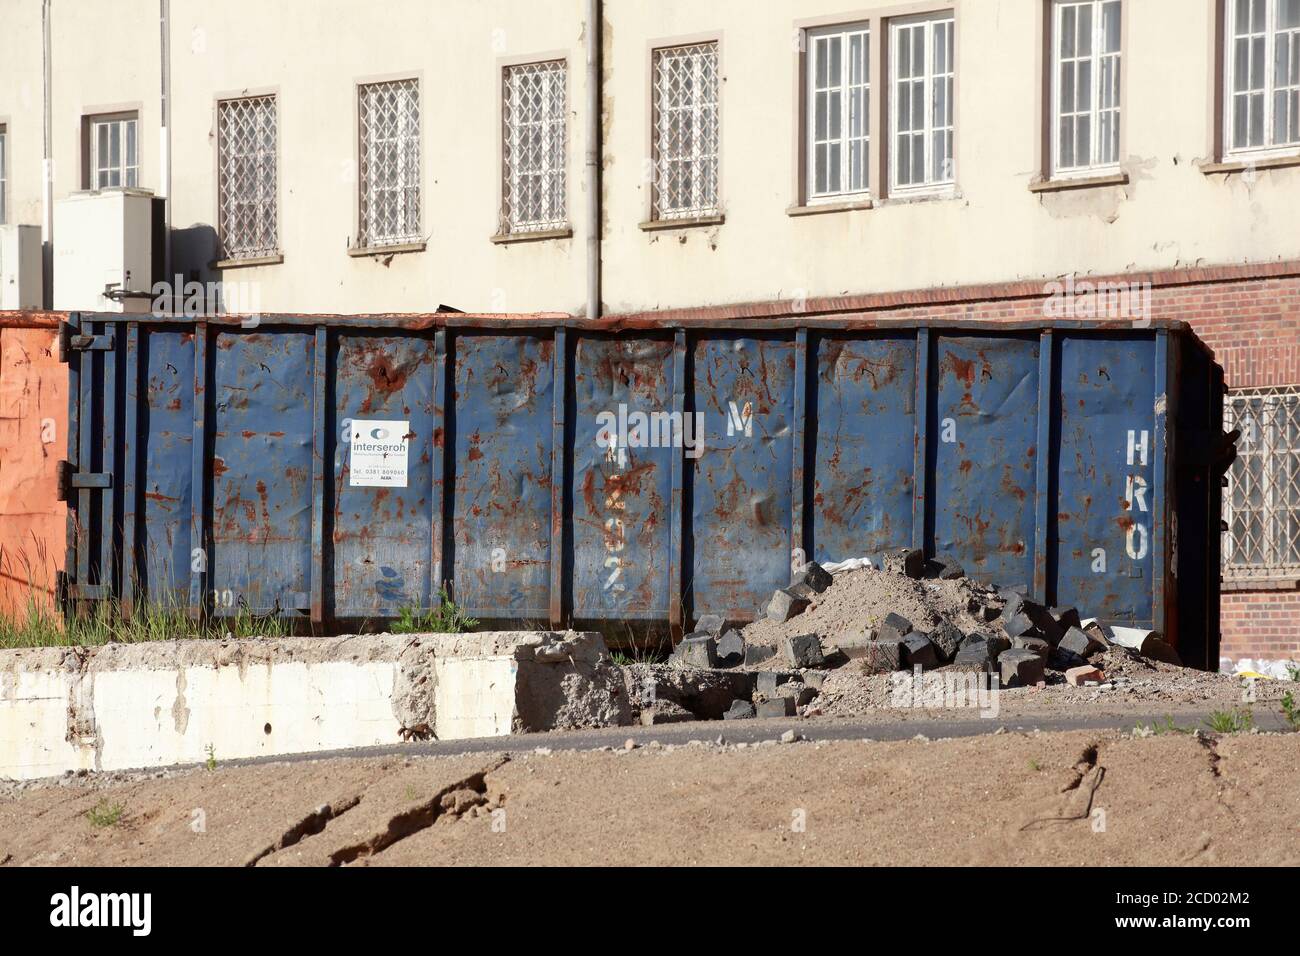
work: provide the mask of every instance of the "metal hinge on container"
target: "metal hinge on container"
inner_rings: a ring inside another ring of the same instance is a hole
[[[61,323],[59,331],[59,358],[61,362],[67,362],[72,351],[110,351],[114,349],[115,341],[114,333],[110,332],[98,335],[88,335],[79,333],[76,328],[67,323]]]
[[[70,500],[72,491],[76,489],[106,489],[112,487],[112,478],[111,473],[76,472],[70,462],[65,460],[58,462],[56,475],[57,491],[58,500],[65,502]]]

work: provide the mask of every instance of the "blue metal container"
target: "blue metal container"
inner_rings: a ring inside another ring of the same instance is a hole
[[[1109,621],[1162,629],[1192,664],[1217,664],[1222,371],[1184,323],[1036,325],[884,322],[865,317],[665,324],[440,314],[417,316],[263,316],[258,323],[74,313],[64,335],[70,372],[68,600],[116,600],[127,613],[140,600],[179,602],[195,612],[303,615],[316,622],[395,616],[402,607],[430,607],[442,585],[476,618],[544,623],[666,622],[676,629],[706,610],[751,619],[806,556],[827,562],[907,545],[956,556],[972,576],[1000,584],[1027,584],[1040,599]]]

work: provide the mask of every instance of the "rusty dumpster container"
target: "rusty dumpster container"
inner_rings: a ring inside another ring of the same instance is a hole
[[[1086,616],[1164,630],[1191,665],[1217,665],[1222,375],[1211,354],[1184,323],[1026,325],[879,321],[868,316],[659,323],[452,314],[363,316],[278,315],[193,321],[141,315],[72,314],[63,334],[70,381],[68,456],[62,486],[75,513],[66,559],[69,602],[177,601],[195,612],[285,614],[321,623],[380,618],[431,605],[444,585],[468,613],[483,620],[594,624],[655,621],[678,629],[706,610],[751,619],[803,559],[837,560],[906,545],[957,556],[971,575],[997,584],[1027,584],[1042,601],[1078,606]]]

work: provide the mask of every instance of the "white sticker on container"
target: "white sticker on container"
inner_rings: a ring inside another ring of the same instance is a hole
[[[350,486],[407,488],[407,474],[409,421],[360,420],[354,419],[351,425]]]

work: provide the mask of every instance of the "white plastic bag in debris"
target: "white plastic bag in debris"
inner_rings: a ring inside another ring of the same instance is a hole
[[[850,571],[873,567],[871,560],[865,556],[858,558],[852,558],[834,562],[824,562],[821,566],[827,571],[833,575]]]
[[[1279,680],[1290,680],[1291,669],[1300,666],[1296,661],[1282,660],[1269,660],[1244,658],[1234,661],[1230,658],[1220,657],[1220,673],[1252,673]]]

